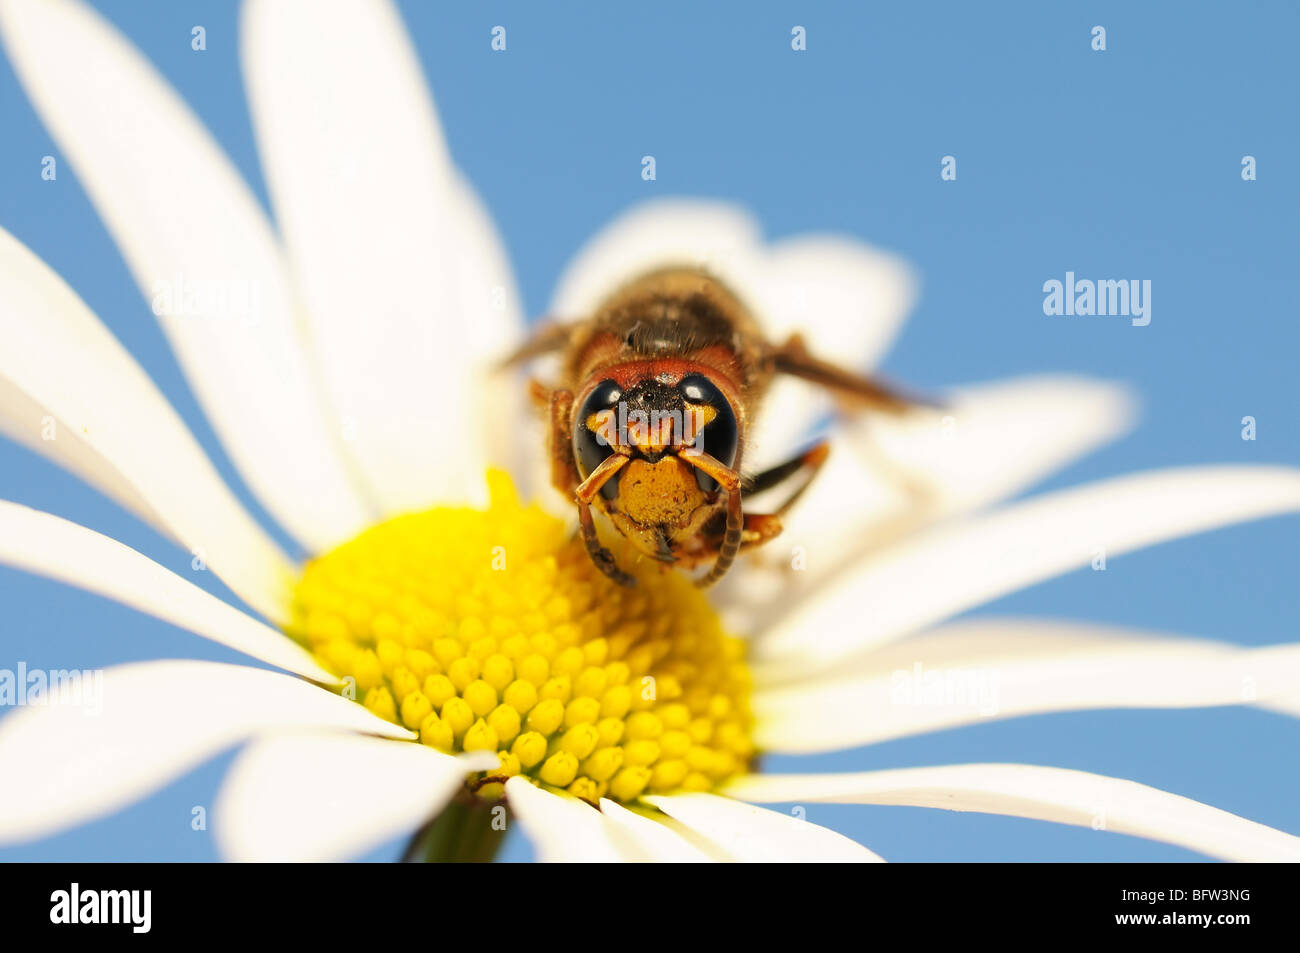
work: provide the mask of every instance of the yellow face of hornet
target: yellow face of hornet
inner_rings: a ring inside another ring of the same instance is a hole
[[[694,555],[693,542],[700,536],[706,522],[717,515],[720,488],[716,480],[677,455],[683,447],[704,451],[728,467],[735,461],[738,437],[735,415],[722,392],[701,374],[689,374],[673,381],[673,372],[660,365],[656,378],[636,380],[626,391],[613,376],[596,383],[583,400],[574,425],[573,454],[583,480],[613,453],[624,454],[628,461],[602,486],[598,504],[614,525],[641,553],[663,562],[674,563]],[[645,369],[643,365],[608,370],[627,379]]]

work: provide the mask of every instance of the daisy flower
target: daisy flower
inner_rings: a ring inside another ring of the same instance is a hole
[[[400,18],[386,5],[254,0],[242,11],[242,56],[255,130],[278,229],[188,107],[113,27],[75,0],[2,0],[0,31],[19,78],[119,247],[225,450],[251,492],[312,558],[297,565],[237,500],[163,395],[76,293],[16,239],[0,231],[0,429],[90,483],[215,571],[244,605],[229,604],[121,543],[49,513],[0,502],[0,562],[105,596],[243,653],[268,667],[167,659],[108,669],[99,718],[68,706],[26,707],[0,720],[0,770],[24,782],[0,787],[0,842],[29,840],[112,812],[223,750],[243,744],[214,807],[213,833],[231,859],[341,859],[413,830],[411,857],[463,860],[491,855],[503,823],[519,823],[544,860],[879,860],[869,849],[825,827],[757,804],[830,802],[916,805],[1099,826],[1237,860],[1300,859],[1300,838],[1139,783],[1047,766],[975,763],[828,775],[763,775],[758,755],[847,748],[986,720],[1074,709],[1258,704],[1295,712],[1300,646],[1256,648],[1037,620],[947,621],[996,597],[1106,556],[1222,525],[1300,509],[1300,472],[1279,467],[1198,467],[1139,474],[1007,504],[1000,502],[1128,427],[1129,399],[1117,386],[1049,375],[956,390],[943,411],[837,425],[834,455],[770,552],[747,559],[708,597],[679,574],[645,571],[632,591],[603,578],[573,538],[571,511],[536,476],[543,442],[514,440],[525,388],[489,373],[525,332],[509,266],[488,214],[453,163]],[[670,201],[636,209],[593,238],[560,281],[551,314],[578,317],[627,276],[664,262],[703,264],[742,292],[776,336],[798,328],[848,366],[878,361],[908,309],[912,282],[904,264],[849,239],[813,235],[767,244],[744,213],[720,204]],[[931,669],[998,672],[998,703],[905,704],[894,675],[918,659]],[[785,382],[771,393],[757,440],[759,455],[786,452],[827,414],[822,396]],[[256,305],[232,317],[234,287]]]

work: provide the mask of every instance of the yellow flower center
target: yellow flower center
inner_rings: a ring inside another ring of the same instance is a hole
[[[421,742],[445,752],[497,751],[502,767],[470,784],[484,797],[500,797],[503,777],[522,774],[594,802],[604,796],[627,802],[644,792],[708,791],[745,769],[752,760],[750,682],[742,641],[726,634],[702,593],[680,574],[653,568],[639,574],[636,588],[623,588],[602,575],[562,522],[534,506],[521,505],[507,476],[491,472],[489,509],[439,508],[389,519],[308,564],[295,593],[294,621],[288,628],[371,712],[418,732]]]

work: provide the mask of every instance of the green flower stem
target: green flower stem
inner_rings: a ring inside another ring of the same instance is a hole
[[[458,797],[449,803],[442,813],[427,824],[413,837],[402,857],[403,862],[449,863],[487,863],[494,859],[505,839],[506,831],[501,812],[495,808],[504,809],[504,804],[497,804],[470,797]]]

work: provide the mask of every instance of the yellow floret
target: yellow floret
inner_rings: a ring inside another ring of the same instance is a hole
[[[603,796],[630,803],[646,793],[713,790],[749,767],[754,755],[744,643],[725,634],[706,599],[684,575],[655,567],[639,570],[636,589],[621,588],[598,571],[563,522],[537,508],[521,506],[504,477],[491,475],[492,501],[487,510],[439,508],[390,519],[307,564],[297,590],[290,632],[345,682],[370,712],[418,733],[419,742],[445,752],[496,751],[501,767],[477,777],[522,775],[595,803]],[[477,785],[482,796],[501,796],[500,782]]]

